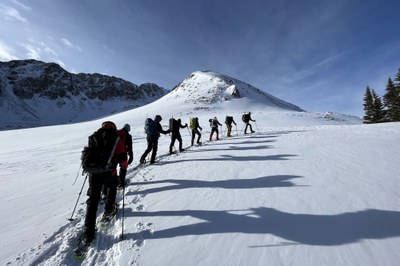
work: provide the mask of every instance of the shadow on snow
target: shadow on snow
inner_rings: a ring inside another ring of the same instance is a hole
[[[141,232],[141,237],[148,239],[160,239],[177,237],[182,236],[233,233],[258,234],[270,234],[297,243],[309,245],[328,246],[341,245],[358,242],[364,239],[380,239],[400,236],[400,212],[394,211],[371,209],[334,215],[324,215],[302,214],[283,212],[273,208],[261,207],[248,209],[246,214],[238,214],[231,211],[184,210],[180,211],[138,212],[128,214],[130,215],[146,217],[161,216],[189,216],[197,218],[204,221],[195,224],[185,225],[154,232],[154,234]],[[126,235],[130,238],[137,238],[139,233]],[[272,246],[271,243],[266,243],[265,247]]]
[[[221,180],[213,181],[195,180],[173,179],[168,179],[160,181],[135,182],[135,186],[136,185],[167,184],[171,183],[173,184],[161,187],[147,189],[139,191],[127,192],[126,195],[146,194],[174,190],[186,189],[191,188],[214,188],[237,189],[247,189],[266,188],[287,187],[291,187],[298,186],[293,183],[289,180],[296,178],[301,178],[301,176],[287,175],[276,175],[274,176],[268,176],[251,179],[239,179]]]

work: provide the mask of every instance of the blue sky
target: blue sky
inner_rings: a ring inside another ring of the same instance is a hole
[[[48,62],[56,62],[69,71],[76,73],[100,73],[120,77],[139,85],[146,82],[152,82],[170,90],[191,73],[200,70],[211,70],[231,76],[257,87],[277,97],[295,104],[308,111],[332,111],[355,115],[363,115],[363,96],[367,85],[383,96],[388,77],[395,77],[400,65],[400,5],[397,0],[278,0],[121,0],[0,0],[0,61],[31,58]]]

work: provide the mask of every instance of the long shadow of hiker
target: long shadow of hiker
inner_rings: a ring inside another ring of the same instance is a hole
[[[163,162],[164,165],[169,164],[184,162],[203,161],[213,161],[211,162],[220,161],[263,161],[284,160],[289,160],[288,157],[294,157],[298,155],[284,154],[275,154],[277,155],[261,156],[243,156],[225,155],[221,155],[218,157],[209,158],[205,158],[191,159],[190,161],[186,160],[175,160],[167,161]],[[254,148],[249,148],[252,149]]]
[[[127,235],[135,239],[139,237],[147,239],[161,239],[192,235],[199,235],[229,233],[262,234],[271,234],[293,242],[309,245],[329,246],[340,245],[357,242],[363,239],[381,239],[400,236],[400,212],[383,210],[371,209],[334,215],[322,215],[296,214],[284,212],[271,208],[262,207],[260,208],[251,208],[244,214],[236,214],[231,211],[217,211],[195,210],[148,212],[134,212],[138,216],[190,216],[202,220],[202,222],[157,231],[152,234],[149,232],[141,232]],[[270,242],[264,246],[271,246]]]
[[[147,185],[154,184],[173,183],[170,185],[161,187],[146,189],[145,190],[128,192],[126,195],[146,194],[172,190],[176,190],[192,188],[214,188],[237,189],[267,188],[286,187],[291,187],[298,186],[293,183],[289,181],[292,179],[301,178],[301,176],[289,175],[276,175],[274,176],[267,176],[251,179],[239,179],[221,180],[213,181],[195,180],[173,179],[168,179],[159,181],[137,182],[136,181],[135,185]]]

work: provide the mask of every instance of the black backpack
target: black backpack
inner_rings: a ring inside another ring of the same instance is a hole
[[[178,120],[177,120],[173,118],[172,117],[169,121],[169,130],[172,132],[179,132],[179,124]]]
[[[233,117],[231,116],[226,116],[225,123],[229,125],[231,125],[233,121]]]
[[[96,174],[108,172],[112,171],[113,159],[113,155],[118,142],[119,138],[115,130],[101,128],[92,134],[89,138],[88,142],[88,146],[85,146],[82,152],[81,159],[82,163],[82,167],[84,171],[90,174]]]
[[[248,123],[250,120],[250,114],[248,113],[244,113],[242,116],[242,121],[246,123]]]

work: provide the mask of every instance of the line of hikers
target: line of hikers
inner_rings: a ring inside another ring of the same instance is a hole
[[[124,189],[126,185],[126,178],[127,168],[133,161],[132,137],[130,134],[130,124],[125,124],[122,129],[118,130],[115,124],[110,121],[102,122],[101,128],[89,136],[88,144],[82,152],[81,160],[84,172],[88,173],[89,181],[88,197],[84,225],[84,230],[81,236],[82,242],[86,245],[90,245],[95,236],[98,205],[103,195],[105,201],[104,213],[101,220],[107,222],[115,215],[116,207],[116,197],[118,188]],[[145,151],[140,158],[140,164],[145,164],[147,155],[152,152],[149,163],[154,165],[158,147],[158,140],[161,134],[167,134],[171,133],[171,141],[169,147],[169,154],[172,154],[176,139],[179,143],[179,152],[183,151],[180,129],[189,127],[187,123],[183,125],[181,119],[177,119],[171,118],[169,122],[169,130],[164,130],[161,125],[162,117],[157,114],[154,119],[146,118],[144,128],[146,133],[147,147]],[[201,133],[202,129],[196,116],[190,119],[189,126],[191,130],[191,145],[194,145],[195,137],[197,136],[196,144],[201,144]],[[222,125],[215,116],[214,118],[209,120],[211,131],[209,139],[211,141],[214,133],[216,133],[216,140],[219,140],[219,134],[218,127]],[[244,134],[247,134],[247,128],[250,127],[250,132],[254,133],[250,121],[256,122],[251,117],[251,112],[242,115],[242,120],[245,124]],[[227,136],[230,137],[232,130],[232,124],[237,125],[232,116],[226,116]],[[116,173],[119,164],[119,174]]]

